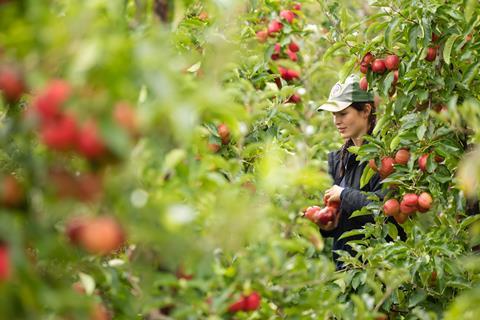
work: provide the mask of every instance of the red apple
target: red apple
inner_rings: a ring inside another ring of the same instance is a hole
[[[123,230],[119,223],[112,216],[101,216],[90,219],[80,230],[79,235],[79,241],[82,247],[89,253],[103,255],[108,254],[120,248],[123,244],[125,240],[125,235]]]
[[[71,218],[66,222],[65,229],[65,234],[71,243],[74,244],[78,245],[80,242],[81,234],[83,231],[86,225],[90,222],[91,218],[90,217],[82,216],[78,216]]]
[[[296,103],[294,104],[301,102],[301,97],[299,95],[295,94],[294,94],[286,101],[290,103]]]
[[[281,51],[281,47],[280,43],[276,43],[274,46],[274,52],[279,54]]]
[[[315,215],[317,212],[317,211],[321,210],[321,208],[317,206],[312,206],[308,208],[307,209],[304,215],[307,219],[313,222],[317,222],[315,220]]]
[[[299,72],[296,72],[298,71],[292,69],[288,69],[287,72],[287,78],[289,78],[285,80],[291,80],[299,78]]]
[[[370,159],[368,164],[370,168],[374,170],[374,171],[378,171],[377,165],[376,164],[375,159]]]
[[[280,57],[280,55],[276,53],[274,53],[271,55],[271,59],[274,60],[274,61],[279,59]]]
[[[401,224],[405,223],[408,218],[408,215],[406,214],[400,213],[396,215],[394,215],[394,217],[395,221],[400,224]]]
[[[363,57],[362,62],[363,63],[368,67],[373,61],[374,60],[374,56],[369,52]]]
[[[84,156],[89,159],[96,159],[101,157],[105,154],[107,150],[102,138],[100,135],[96,122],[92,120],[85,123],[80,130],[78,134],[77,145],[77,151]]]
[[[400,213],[403,214],[408,215],[412,214],[418,210],[417,206],[410,206],[406,205],[404,201],[402,200],[400,203]]]
[[[10,252],[9,248],[6,244],[2,243],[1,245],[0,243],[0,281],[4,281],[9,279],[11,274],[11,267]]]
[[[284,68],[280,66],[278,66],[278,69],[281,77],[284,79],[288,78],[288,69]]]
[[[294,61],[294,62],[298,60],[297,54],[289,49],[288,48],[286,52],[290,59],[290,60]]]
[[[288,10],[283,10],[280,12],[280,16],[290,23],[292,23],[295,17],[295,15],[292,11]]]
[[[294,52],[298,52],[299,51],[299,47],[298,44],[297,44],[293,41],[291,41],[288,47],[289,47],[290,51]]]
[[[113,117],[116,123],[123,128],[127,130],[130,134],[134,135],[138,135],[138,126],[136,114],[134,110],[133,106],[126,102],[117,102],[114,108]]]
[[[396,215],[400,213],[400,205],[397,199],[390,199],[385,202],[383,207],[385,215],[390,216]]]
[[[66,151],[74,148],[77,142],[78,132],[76,120],[73,116],[66,114],[61,114],[55,118],[45,122],[42,126],[40,130],[41,139],[43,143],[51,149],[56,150],[62,151]]]
[[[398,56],[394,54],[392,55],[388,55],[385,59],[385,66],[387,69],[388,70],[397,70],[399,66],[400,60]]]
[[[219,124],[217,128],[218,135],[219,135],[222,141],[222,144],[228,144],[230,141],[230,133],[229,129],[226,125],[222,123],[223,124]]]
[[[240,299],[233,303],[228,307],[228,311],[231,313],[235,313],[239,311],[243,311],[245,309],[246,305],[246,301],[243,296]]]
[[[398,70],[394,70],[394,78],[392,83],[395,84],[398,82],[399,75],[399,71]]]
[[[1,181],[0,188],[0,205],[10,208],[16,208],[20,206],[24,201],[25,197],[25,193],[24,189],[17,179],[13,175],[9,174],[3,177]]]
[[[429,155],[430,154],[423,154],[418,160],[418,164],[421,171],[425,172],[427,169],[427,162]]]
[[[363,63],[361,63],[360,68],[360,72],[364,74],[367,74],[368,73],[368,69],[369,69],[368,65],[367,65]]]
[[[259,293],[255,292],[253,292],[245,298],[245,303],[244,310],[247,311],[252,311],[257,310],[260,306],[261,301],[261,297]]]
[[[286,69],[282,67],[278,67],[281,77],[286,80],[292,80],[298,78],[299,78],[299,72],[296,71],[292,69]]]
[[[418,200],[418,204],[419,208],[423,209],[428,211],[430,208],[433,200],[430,194],[426,192],[423,192],[419,195]]]
[[[59,116],[62,105],[67,101],[71,93],[71,88],[68,82],[60,79],[56,79],[50,81],[42,92],[35,98],[33,102],[33,106],[35,110],[39,115],[42,121],[47,121],[51,120],[56,117]]]
[[[268,28],[268,34],[272,36],[273,35],[281,31],[283,27],[283,25],[280,21],[276,20],[273,20],[269,23]]]
[[[439,155],[435,155],[434,160],[436,161],[434,162],[440,163],[444,161],[444,158],[443,157]]]
[[[259,42],[262,43],[266,42],[266,41],[268,37],[268,31],[266,30],[261,30],[256,33],[256,37]]]
[[[437,55],[437,48],[435,47],[429,47],[427,51],[427,55],[425,59],[427,61],[431,62],[435,60]]]
[[[415,194],[411,193],[407,193],[403,196],[403,200],[402,201],[406,206],[415,207],[418,205],[418,196]]]
[[[314,216],[315,219],[319,224],[324,225],[328,224],[328,222],[333,221],[335,217],[335,214],[334,209],[327,207],[324,208],[316,212]]]
[[[372,70],[374,73],[383,74],[386,70],[385,61],[382,59],[377,59],[373,61],[372,66]]]
[[[368,89],[368,82],[366,77],[362,77],[359,83],[359,86],[361,90],[367,91]]]
[[[198,19],[202,21],[206,21],[208,18],[208,12],[204,11],[201,11],[198,15]]]
[[[387,177],[394,172],[394,168],[393,166],[395,162],[395,161],[393,158],[389,157],[385,157],[381,159],[381,166],[379,170],[380,175],[382,179],[383,179]]]
[[[10,103],[14,103],[18,102],[25,91],[26,90],[26,86],[22,77],[20,73],[15,69],[9,66],[0,66],[0,92],[2,93],[5,100]]]
[[[104,305],[100,303],[96,303],[93,308],[91,313],[90,320],[109,320],[112,318],[111,317],[108,311]]]
[[[211,152],[216,153],[220,150],[221,146],[219,144],[215,143],[209,143],[207,146],[207,147]]]
[[[402,165],[406,165],[408,162],[410,158],[410,152],[406,149],[402,149],[398,150],[395,156],[395,163]]]
[[[338,211],[338,210],[340,207],[341,203],[338,201],[328,201],[327,207],[328,206],[330,208],[334,209],[334,211]]]
[[[296,3],[293,5],[293,9],[299,11],[301,10],[301,4],[300,3]]]

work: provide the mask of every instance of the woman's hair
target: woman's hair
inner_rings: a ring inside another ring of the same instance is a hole
[[[376,116],[374,102],[355,102],[349,105],[358,111],[364,111],[368,103],[372,107],[368,118],[368,129],[367,134],[371,134],[376,124]],[[345,173],[345,166],[344,162],[348,152],[349,147],[354,145],[352,139],[348,139],[341,149],[340,156],[340,177],[344,178],[343,177]]]

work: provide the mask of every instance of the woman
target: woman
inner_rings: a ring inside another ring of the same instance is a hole
[[[366,223],[374,223],[373,215],[364,215],[352,218],[349,217],[354,211],[359,210],[370,202],[364,192],[370,192],[375,194],[382,200],[383,195],[380,176],[376,173],[364,187],[360,189],[360,179],[367,163],[360,164],[355,155],[346,150],[351,146],[361,146],[364,142],[364,136],[372,132],[376,123],[373,94],[360,89],[358,76],[352,75],[343,83],[338,83],[332,88],[328,101],[319,107],[317,111],[324,110],[333,112],[334,123],[345,143],[339,151],[328,153],[328,160],[329,172],[334,181],[334,185],[325,192],[325,196],[328,201],[340,201],[340,208],[335,220],[330,222],[326,225],[319,225],[320,231],[324,237],[333,237],[333,250],[343,250],[355,255],[354,251],[346,242],[362,238],[362,236],[355,236],[339,239],[344,232],[356,229],[362,229]],[[333,259],[336,264],[337,270],[343,268],[342,262],[338,261],[339,256],[333,251]],[[404,237],[403,228],[398,228],[402,238]],[[397,224],[392,218],[393,223]]]

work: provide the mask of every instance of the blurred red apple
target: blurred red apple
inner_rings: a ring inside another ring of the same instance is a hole
[[[120,248],[123,244],[125,240],[125,235],[123,230],[117,220],[110,216],[101,216],[90,219],[80,230],[79,235],[79,242],[84,249],[90,253],[103,255],[108,254]]]

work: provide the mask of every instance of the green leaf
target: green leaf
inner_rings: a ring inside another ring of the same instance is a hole
[[[416,52],[417,50],[417,42],[418,32],[419,26],[415,24],[409,29],[408,34],[409,42],[409,46],[412,52]]]
[[[360,188],[363,188],[371,179],[375,174],[375,171],[367,165],[364,170],[361,177],[360,182]]]
[[[398,235],[398,230],[396,226],[392,223],[387,223],[388,233],[389,236],[393,239],[397,239]]]
[[[345,47],[347,45],[343,42],[336,42],[336,43],[331,46],[331,47],[327,49],[323,56],[323,60],[324,62],[335,52],[341,48]]]
[[[369,208],[367,207],[363,207],[362,209],[354,211],[350,216],[349,219],[352,218],[360,216],[370,215],[372,214]]]
[[[419,140],[422,140],[424,137],[425,133],[427,129],[425,125],[422,125],[418,127],[416,131],[417,136]]]
[[[390,150],[395,150],[401,141],[401,132],[399,135],[395,136],[392,140],[390,144]]]
[[[350,60],[351,61],[346,62],[340,72],[340,81],[343,82],[352,72],[357,60],[355,56]]]
[[[358,154],[360,147],[358,146],[352,146],[347,149],[350,153],[354,154]]]
[[[387,96],[394,79],[394,72],[392,71],[386,76],[383,82],[383,92],[385,96]]]
[[[391,49],[391,37],[399,22],[400,21],[398,17],[396,17],[391,21],[385,31],[384,39],[386,47],[390,49]]]
[[[463,80],[464,81],[462,81],[465,86],[469,86],[470,85],[472,81],[478,73],[480,66],[480,62],[478,62],[475,64],[470,65],[465,73]]]
[[[410,296],[409,303],[408,307],[410,308],[415,306],[421,302],[426,299],[427,296],[424,290],[420,289],[418,289],[412,294],[414,295]]]
[[[461,222],[460,227],[461,229],[465,229],[466,228],[470,225],[474,223],[480,219],[480,215],[478,214],[477,214],[473,216],[470,216],[466,218]]]
[[[446,64],[450,64],[450,57],[453,45],[455,41],[459,36],[454,34],[449,37],[446,42],[445,45],[443,52],[443,57]]]
[[[472,17],[474,13],[477,8],[479,0],[467,0],[466,2],[464,14],[466,20],[469,21]]]
[[[389,117],[383,116],[376,124],[374,129],[372,133],[373,135],[377,135],[378,133],[383,127],[387,122]]]
[[[366,231],[365,229],[356,229],[358,230],[353,230],[345,232],[338,238],[341,239],[342,239],[358,235],[364,235]]]

